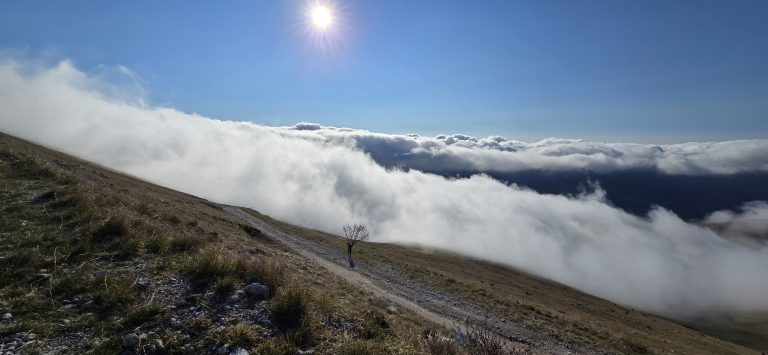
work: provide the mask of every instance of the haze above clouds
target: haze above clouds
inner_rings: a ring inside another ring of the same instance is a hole
[[[66,61],[49,68],[16,61],[5,61],[0,67],[0,130],[68,152],[176,189],[221,202],[251,207],[288,222],[339,234],[341,225],[356,220],[370,225],[375,241],[408,243],[449,250],[514,266],[626,305],[674,317],[690,317],[721,312],[768,312],[768,246],[745,235],[755,232],[754,216],[765,216],[768,206],[757,202],[745,207],[744,214],[724,211],[711,215],[710,220],[725,226],[726,239],[708,229],[687,223],[665,209],[654,209],[643,219],[606,204],[601,190],[574,197],[541,194],[480,175],[465,179],[450,179],[414,170],[387,169],[370,158],[379,149],[423,156],[424,160],[493,169],[623,169],[641,167],[677,174],[726,174],[735,172],[768,170],[768,140],[757,140],[660,146],[556,140],[528,143],[489,138],[473,140],[458,135],[433,138],[386,135],[354,130],[325,128],[307,124],[291,127],[268,127],[250,123],[223,121],[147,104],[141,97],[130,97],[98,77],[88,76]]]

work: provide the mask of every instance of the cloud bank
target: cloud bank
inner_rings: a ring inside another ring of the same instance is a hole
[[[325,127],[311,123],[299,123],[289,129],[303,132],[302,136],[321,138],[334,143],[353,145],[370,154],[379,163],[388,167],[406,167],[424,171],[438,172],[448,170],[513,172],[531,170],[543,170],[560,171],[581,169],[602,172],[632,169],[652,169],[667,174],[695,175],[706,174],[730,174],[748,172],[768,172],[768,140],[748,140],[660,145],[587,142],[576,139],[549,138],[533,143],[511,140],[498,136],[478,138],[460,134],[442,135],[433,138],[414,135],[391,135],[346,128]]]
[[[368,137],[367,152],[380,143],[403,145],[403,151],[425,150],[436,156],[454,153],[469,164],[495,164],[497,158],[513,166],[530,164],[549,168],[651,166],[666,171],[693,173],[725,173],[747,169],[766,169],[765,141],[749,141],[663,146],[593,143],[565,140],[548,140],[532,144],[490,138],[478,141],[459,136],[431,138],[380,135],[353,130],[331,129],[305,124],[289,128],[266,127],[248,123],[216,120],[168,108],[149,106],[142,100],[129,100],[103,89],[107,84],[78,70],[67,60],[52,67],[31,68],[23,63],[8,61],[0,65],[0,130],[59,149],[167,186],[221,202],[249,206],[285,221],[339,234],[341,225],[354,220],[369,224],[375,241],[409,243],[445,249],[517,267],[625,305],[675,317],[689,317],[712,313],[768,311],[768,247],[722,237],[709,229],[685,222],[665,209],[655,209],[642,219],[606,204],[601,192],[574,197],[544,195],[480,175],[465,179],[449,179],[413,170],[384,169],[359,147],[362,136]],[[741,215],[722,213],[711,218],[736,222]],[[756,204],[749,208],[764,214],[767,206]]]

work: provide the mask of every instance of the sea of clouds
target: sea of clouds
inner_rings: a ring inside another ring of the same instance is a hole
[[[613,144],[557,139],[528,143],[493,137],[479,139],[458,135],[429,138],[410,135],[389,135],[303,123],[292,127],[272,127],[243,122],[222,121],[149,104],[141,98],[125,94],[98,75],[88,75],[66,60],[47,67],[10,59],[0,62],[0,131],[31,140],[115,168],[160,184],[220,202],[251,207],[288,222],[339,234],[342,224],[357,220],[372,227],[374,241],[406,243],[448,250],[510,265],[622,304],[673,317],[692,317],[725,312],[768,312],[768,245],[750,236],[763,233],[768,205],[755,201],[739,211],[719,211],[706,218],[719,226],[718,232],[684,221],[665,209],[655,208],[645,217],[636,217],[608,204],[601,190],[575,197],[541,194],[480,175],[464,179],[450,179],[412,169],[407,171],[383,166],[372,159],[378,148],[413,155],[433,164],[461,164],[488,169],[618,169],[649,167],[673,174],[726,174],[736,172],[768,170],[768,140],[755,140],[667,145]]]
[[[768,172],[768,140],[742,140],[718,142],[696,142],[664,145],[588,142],[577,139],[550,138],[531,143],[511,140],[498,136],[479,138],[459,134],[424,137],[412,134],[404,135],[381,134],[358,129],[327,127],[312,123],[298,123],[290,129],[305,132],[304,137],[319,137],[329,142],[355,146],[368,153],[380,164],[389,167],[401,166],[426,171],[484,171],[511,172],[533,170],[565,171],[570,170],[586,170],[601,172],[634,169],[642,170],[651,169],[667,174],[690,175],[715,174],[729,174],[749,172]]]

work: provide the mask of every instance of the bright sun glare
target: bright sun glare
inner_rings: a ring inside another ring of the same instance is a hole
[[[321,4],[315,4],[312,8],[310,14],[311,20],[314,27],[318,29],[323,30],[328,29],[332,25],[334,20],[332,11],[327,5]]]

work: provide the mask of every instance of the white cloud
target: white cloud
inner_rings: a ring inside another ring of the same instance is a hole
[[[727,210],[718,211],[711,214],[704,219],[703,223],[717,230],[726,237],[748,243],[768,243],[768,203],[764,201],[754,201],[743,205],[738,213]]]
[[[0,130],[45,144],[170,187],[226,203],[249,206],[288,222],[338,233],[342,224],[354,220],[370,224],[376,241],[413,243],[450,250],[511,265],[623,304],[671,316],[682,317],[717,312],[768,311],[768,249],[723,238],[708,229],[685,222],[663,209],[653,210],[647,218],[639,218],[605,204],[600,193],[573,198],[540,194],[498,182],[483,175],[456,181],[416,171],[385,170],[357,147],[363,138],[368,146],[402,144],[401,151],[425,150],[434,155],[454,154],[467,164],[560,167],[613,167],[648,165],[669,171],[718,173],[746,169],[765,169],[764,141],[750,141],[662,146],[592,143],[568,140],[548,140],[536,143],[508,141],[495,137],[474,140],[457,136],[434,139],[409,136],[391,136],[348,129],[333,129],[304,124],[301,130],[216,120],[163,107],[153,107],[101,93],[99,80],[84,74],[65,61],[54,67],[21,72],[19,63],[0,64]]]
[[[308,123],[301,123],[285,129],[308,131],[301,136],[321,138],[330,141],[356,145],[386,166],[403,166],[426,171],[458,170],[512,172],[530,170],[549,170],[556,171],[586,169],[599,172],[632,169],[653,169],[668,174],[698,175],[703,174],[728,174],[744,172],[768,172],[768,140],[746,140],[662,145],[586,142],[581,140],[550,138],[537,142],[529,143],[492,136],[480,139],[460,134],[442,135],[432,138],[409,135],[390,135],[374,133],[362,130],[340,129]]]

